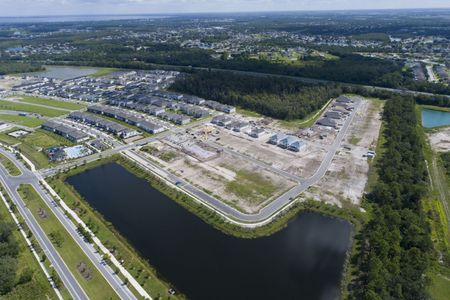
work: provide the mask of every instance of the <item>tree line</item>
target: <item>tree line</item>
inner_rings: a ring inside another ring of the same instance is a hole
[[[171,86],[171,90],[179,92],[198,96],[203,98],[217,101],[222,103],[240,107],[254,111],[264,115],[283,120],[300,119],[319,109],[331,98],[338,96],[342,91],[339,87],[330,84],[326,85],[312,85],[300,83],[294,80],[282,78],[234,74],[227,72],[215,72],[199,71],[180,78]]]
[[[427,191],[427,178],[421,139],[416,127],[417,123],[414,100],[409,97],[396,96],[386,102],[383,119],[385,124],[383,152],[376,166],[379,178],[372,192],[367,196],[372,208],[372,216],[359,237],[361,246],[359,258],[357,263],[359,274],[350,286],[351,299],[379,300],[384,299],[427,299],[425,272],[433,258],[433,248],[430,236],[430,230],[427,218],[421,206],[421,199]]]
[[[15,286],[17,284],[16,275],[18,265],[17,258],[19,254],[19,247],[17,242],[13,235],[14,225],[0,221],[0,296],[5,294],[12,290]]]
[[[0,75],[12,74],[21,73],[31,72],[43,70],[43,68],[40,64],[26,63],[22,62],[10,61],[0,60]]]

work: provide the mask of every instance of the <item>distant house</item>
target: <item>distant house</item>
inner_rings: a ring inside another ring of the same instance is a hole
[[[338,103],[342,103],[349,104],[354,102],[349,98],[349,97],[342,95],[338,97],[335,101]]]
[[[288,149],[292,151],[297,152],[301,151],[306,145],[306,143],[305,142],[301,140],[296,140],[298,141],[295,141],[288,146]]]
[[[48,121],[44,123],[40,126],[45,130],[50,131],[57,134],[62,136],[73,142],[77,143],[89,139],[89,135],[88,135],[80,130],[61,124],[52,121]]]
[[[220,115],[215,117],[211,120],[212,125],[213,124],[215,124],[220,126],[224,126],[224,127],[232,123],[233,121],[233,119],[227,116],[223,115]]]
[[[278,144],[279,147],[287,149],[295,142],[297,142],[300,140],[297,137],[293,136],[286,136],[286,137],[280,140]]]
[[[141,121],[138,125],[139,128],[143,130],[152,134],[160,133],[160,132],[164,131],[164,128],[161,126],[157,124],[151,122],[145,121]]]
[[[250,132],[249,135],[254,138],[258,138],[262,136],[265,132],[264,128],[253,127]]]
[[[339,112],[335,111],[328,111],[330,112],[326,112],[325,116],[326,118],[335,119],[341,119],[342,115]]]
[[[318,120],[316,124],[321,126],[335,128],[335,129],[337,128],[337,124],[333,119],[327,118],[326,117],[319,120]]]
[[[278,145],[281,141],[287,137],[285,134],[281,133],[276,133],[275,135],[271,136],[268,142],[271,144],[276,145]]]

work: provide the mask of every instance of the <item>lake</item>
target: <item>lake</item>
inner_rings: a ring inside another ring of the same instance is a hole
[[[46,70],[42,71],[26,73],[25,75],[35,76],[43,78],[44,77],[48,78],[64,80],[71,79],[79,77],[86,76],[96,73],[99,69],[98,68],[90,67],[65,66],[45,66]]]
[[[253,239],[241,239],[226,235],[206,223],[151,186],[143,179],[137,177],[118,164],[109,163],[70,177],[66,180],[98,211],[108,220],[112,222],[117,230],[166,278],[191,299],[315,299],[326,300],[339,298],[341,276],[352,229],[348,222],[312,213],[301,214],[290,223],[288,227],[268,237]]]
[[[422,109],[422,123],[423,127],[428,128],[432,128],[442,126],[449,126],[450,124],[450,112],[441,111],[428,109]]]

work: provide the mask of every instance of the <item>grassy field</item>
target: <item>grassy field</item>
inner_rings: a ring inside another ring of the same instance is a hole
[[[10,129],[6,131],[0,132],[0,142],[8,145],[12,145],[16,144],[20,142],[19,140],[7,134],[15,131],[20,129],[14,127]]]
[[[450,202],[450,178],[447,177],[443,164],[438,154],[432,149],[425,136],[425,129],[420,125],[418,125],[418,130],[421,134],[424,147],[424,154],[429,174],[430,188],[429,193],[422,203],[424,211],[428,217],[431,231],[431,237],[435,249],[438,254],[438,259],[432,263],[428,275],[430,282],[428,289],[432,299],[437,300],[449,299],[450,295],[450,223],[448,209]],[[416,115],[420,123],[422,106],[416,105]]]
[[[103,218],[100,214],[93,210],[85,200],[69,185],[65,183],[65,179],[69,174],[73,174],[73,171],[68,174],[62,174],[57,177],[52,178],[49,182],[62,199],[73,209],[79,210],[79,215],[103,243],[109,248],[116,248],[116,257],[125,261],[124,266],[136,279],[152,297],[161,297],[158,299],[173,299],[171,300],[182,299],[180,295],[168,297],[167,292],[169,285],[159,279],[156,271],[143,259],[139,255],[127,241],[113,227],[110,223]],[[86,169],[101,163],[102,162],[90,164]],[[77,172],[85,169],[82,167],[77,170]],[[111,159],[107,159],[103,161],[111,161]]]
[[[28,127],[32,128],[37,127],[41,125],[46,121],[45,119],[41,119],[30,117],[16,115],[6,114],[0,114],[0,121],[11,123]]]
[[[55,117],[63,115],[68,113],[65,111],[59,110],[43,107],[34,105],[15,102],[3,100],[0,100],[0,110],[19,111],[32,113],[36,113],[41,115],[51,117]]]
[[[11,176],[17,176],[21,175],[21,172],[13,162],[8,158],[2,154],[0,152],[0,162],[5,168]]]
[[[8,136],[7,133],[11,131],[4,133],[0,133],[0,142],[3,142],[9,145],[13,145],[18,144],[17,149],[35,164],[36,168],[42,168],[50,166],[50,162],[47,157],[41,150],[54,146],[70,146],[74,144],[66,139],[60,136],[42,129],[38,129],[26,135],[21,137],[16,138]]]
[[[226,190],[242,198],[244,198],[252,202],[258,202],[262,199],[266,199],[272,196],[276,192],[277,188],[272,182],[264,177],[258,173],[253,172],[245,170],[240,170],[236,172],[236,179],[226,184]]]
[[[422,109],[426,109],[439,111],[450,112],[450,108],[448,107],[441,107],[429,105],[417,105],[417,106],[420,110]]]
[[[431,278],[433,284],[429,291],[432,298],[432,299],[439,300],[445,300],[449,299],[450,295],[450,278],[444,276],[439,274],[433,274]]]
[[[238,107],[236,108],[236,112],[244,116],[253,117],[261,117],[262,115],[256,112],[242,108]]]
[[[23,237],[19,231],[14,231],[13,234],[18,244],[20,250],[18,260],[17,281],[23,273],[30,271],[32,274],[31,280],[20,284],[16,285],[14,289],[7,294],[0,297],[3,300],[17,300],[22,299],[26,300],[37,299],[57,299],[57,297],[50,285],[44,273],[35,258],[30,251]],[[0,203],[0,220],[10,223],[14,222],[2,200]]]
[[[54,244],[56,248],[68,267],[90,299],[120,299],[101,274],[66,230],[53,213],[44,202],[33,187],[29,185],[21,185],[19,189],[19,194],[26,203],[28,208],[31,212],[46,234]],[[77,265],[82,262],[86,264],[86,268],[90,270],[91,278],[85,278],[77,268]],[[41,214],[38,213],[41,208]]]
[[[108,68],[104,67],[106,68],[100,68],[96,73],[89,75],[93,77],[98,77],[107,75],[115,71],[116,71],[120,70],[116,68]]]
[[[65,109],[70,110],[78,110],[86,107],[87,105],[70,102],[61,101],[44,98],[39,97],[27,96],[21,96],[21,102],[24,102],[32,104],[39,104],[52,107]]]

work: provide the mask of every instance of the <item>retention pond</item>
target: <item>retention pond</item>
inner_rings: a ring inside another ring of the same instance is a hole
[[[450,126],[450,112],[434,110],[430,109],[422,109],[422,123],[423,127],[427,128],[431,128],[443,126]]]
[[[241,239],[226,235],[206,223],[151,186],[144,180],[137,177],[118,164],[111,163],[83,172],[66,180],[97,210],[108,220],[113,223],[116,229],[166,278],[191,299],[315,299],[326,300],[339,298],[342,272],[351,232],[351,225],[347,222],[311,213],[301,214],[290,223],[288,227],[270,236],[254,239]]]

